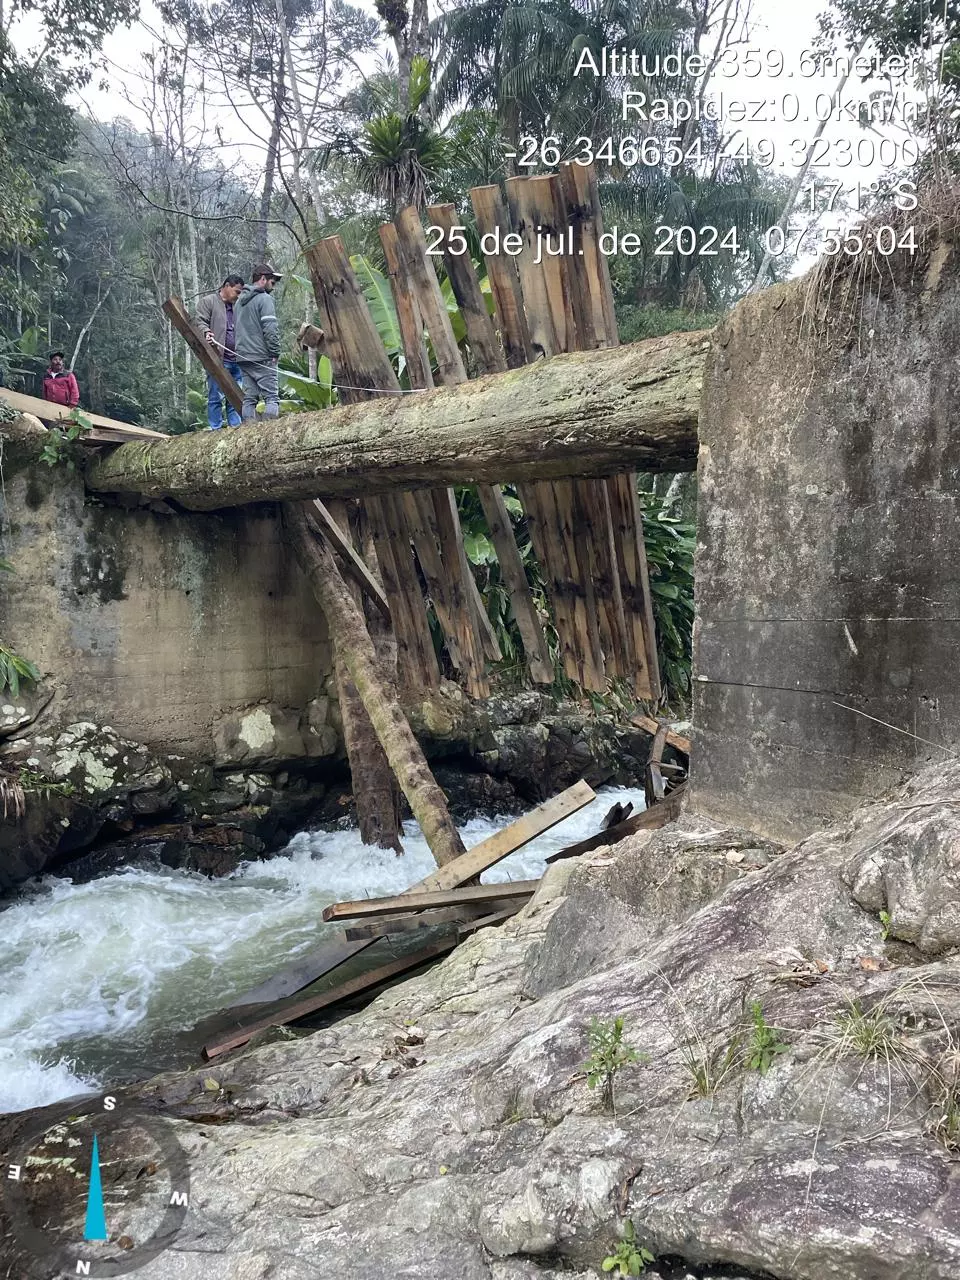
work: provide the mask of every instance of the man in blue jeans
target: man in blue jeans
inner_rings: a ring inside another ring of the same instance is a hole
[[[197,308],[197,327],[206,342],[211,345],[239,386],[243,387],[242,375],[235,352],[235,305],[244,287],[244,279],[237,274],[226,278],[218,291],[202,298]],[[209,429],[216,430],[223,426],[223,392],[213,377],[208,374],[208,390],[207,409]],[[227,402],[227,424],[232,427],[240,426],[240,414]]]

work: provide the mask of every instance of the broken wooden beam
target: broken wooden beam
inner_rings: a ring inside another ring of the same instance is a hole
[[[308,514],[317,522],[322,533],[328,541],[340,565],[373,603],[388,622],[391,616],[389,603],[382,588],[354,547],[351,541],[327,508],[320,500],[314,499]]]
[[[596,834],[548,856],[545,860],[548,864],[587,853],[595,849],[616,843],[630,835],[642,830],[656,830],[676,819],[679,815],[686,787],[684,782],[669,793],[663,800],[618,824],[604,829]]]
[[[596,794],[586,782],[581,780],[558,795],[547,801],[454,859],[417,884],[417,890],[440,890],[453,889],[474,879],[492,866],[596,799]]]
[[[484,903],[499,898],[529,896],[536,890],[540,880],[530,880],[480,885],[449,890],[409,890],[399,895],[342,902],[329,905],[323,910],[322,919],[327,922],[407,913],[435,908]]]
[[[439,866],[465,855],[461,839],[449,812],[444,794],[432,774],[422,750],[402,710],[397,694],[375,651],[360,608],[343,581],[327,541],[313,537],[305,505],[290,503],[283,505],[284,531],[324,613],[330,637],[349,674],[400,786]]]
[[[528,893],[517,897],[504,896],[479,903],[437,908],[405,914],[384,916],[367,922],[346,927],[345,934],[349,941],[359,941],[434,928],[448,924],[465,925],[476,919],[503,912],[512,915],[521,909],[532,895]]]
[[[460,941],[483,928],[499,926],[517,914],[518,908],[508,907],[496,912],[479,917],[473,921],[469,921],[461,925],[458,930],[458,937]]]
[[[665,739],[666,743],[688,757],[691,753],[691,742],[689,738],[668,728]],[[651,736],[655,736],[659,727],[659,722],[651,716],[636,714],[631,717],[631,724],[648,732]]]
[[[174,296],[163,302],[162,309],[173,327],[178,331],[195,355],[207,374],[215,380],[223,392],[228,402],[239,414],[242,410],[243,392],[226,368],[220,355],[203,338],[195,327],[180,298]]]
[[[151,429],[113,419],[78,406],[78,410],[91,422],[93,429],[80,437],[80,442],[97,443],[116,442],[125,443],[129,441],[152,439],[162,441],[169,439],[166,435]],[[0,387],[0,398],[19,412],[32,414],[48,425],[69,425],[74,411],[71,407]]]
[[[271,1003],[285,999],[315,982],[370,946],[373,939],[363,941],[345,940],[344,933],[338,933],[313,950],[300,957],[294,964],[267,979],[256,987],[240,993],[227,1005],[225,1009],[237,1009],[247,1006]]]
[[[447,937],[431,945],[376,968],[314,996],[305,998],[224,1035],[204,1045],[202,1053],[206,1061],[243,1046],[254,1035],[275,1026],[282,1026],[301,1019],[348,998],[381,985],[392,978],[428,962],[453,949],[457,938]]]
[[[634,467],[652,471],[691,470],[696,464],[700,391],[712,331],[678,334],[600,350],[568,354],[449,387],[409,394],[384,394],[374,401],[288,416],[231,433],[192,433],[164,440],[122,446],[86,469],[87,486],[95,492],[126,492],[173,498],[188,509],[207,510],[264,500],[369,495],[413,488],[585,475],[609,475]]]

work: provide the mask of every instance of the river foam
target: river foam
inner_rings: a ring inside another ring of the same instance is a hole
[[[108,1081],[146,1075],[172,1064],[175,1036],[235,996],[264,980],[299,953],[314,947],[328,926],[318,925],[322,907],[341,898],[396,894],[436,868],[416,823],[407,823],[404,832],[405,857],[363,846],[356,831],[299,833],[281,856],[244,865],[234,875],[218,880],[180,871],[127,869],[80,886],[51,876],[21,893],[0,914],[0,1112],[21,1110],[100,1089]],[[596,831],[607,808],[616,800],[633,800],[637,809],[643,806],[642,791],[604,791],[597,801],[485,873],[484,882],[534,878],[541,874],[548,854]],[[468,849],[509,822],[504,819],[475,819],[461,829]]]

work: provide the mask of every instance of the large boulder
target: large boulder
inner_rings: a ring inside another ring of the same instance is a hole
[[[795,1280],[953,1280],[960,1271],[960,932],[953,931],[960,762],[922,775],[906,792],[859,812],[844,828],[817,834],[790,851],[696,818],[553,867],[525,912],[500,928],[481,930],[432,971],[387,991],[366,1010],[310,1035],[263,1045],[196,1071],[158,1077],[134,1095],[172,1118],[191,1163],[191,1217],[174,1246],[142,1272],[146,1280],[297,1280],[301,1278],[523,1280],[595,1275],[631,1220],[639,1241],[672,1266],[667,1275],[775,1276]],[[617,1015],[638,1058],[615,1073],[612,1112],[585,1078],[592,1019],[610,1028]],[[214,1124],[203,1099],[213,1076],[219,1093]],[[607,943],[593,937],[594,921],[602,923]]]

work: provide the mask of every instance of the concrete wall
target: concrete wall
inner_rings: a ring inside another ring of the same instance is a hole
[[[282,548],[278,512],[267,506],[213,514],[174,514],[85,503],[81,481],[63,470],[19,462],[8,454],[4,462],[2,553],[17,570],[0,581],[0,640],[34,661],[48,677],[43,688],[57,691],[48,713],[58,724],[90,719],[150,746],[223,763],[324,754],[334,749],[331,731],[322,729],[330,654],[321,612],[291,556]]]
[[[705,387],[701,426],[697,576],[694,807],[778,837],[796,837],[835,818],[944,751],[857,714],[862,712],[931,742],[954,746],[960,738],[960,271],[956,254],[941,247],[930,255],[884,267],[881,297],[869,295],[844,310],[834,289],[829,329],[802,281],[744,301],[721,328]]]

